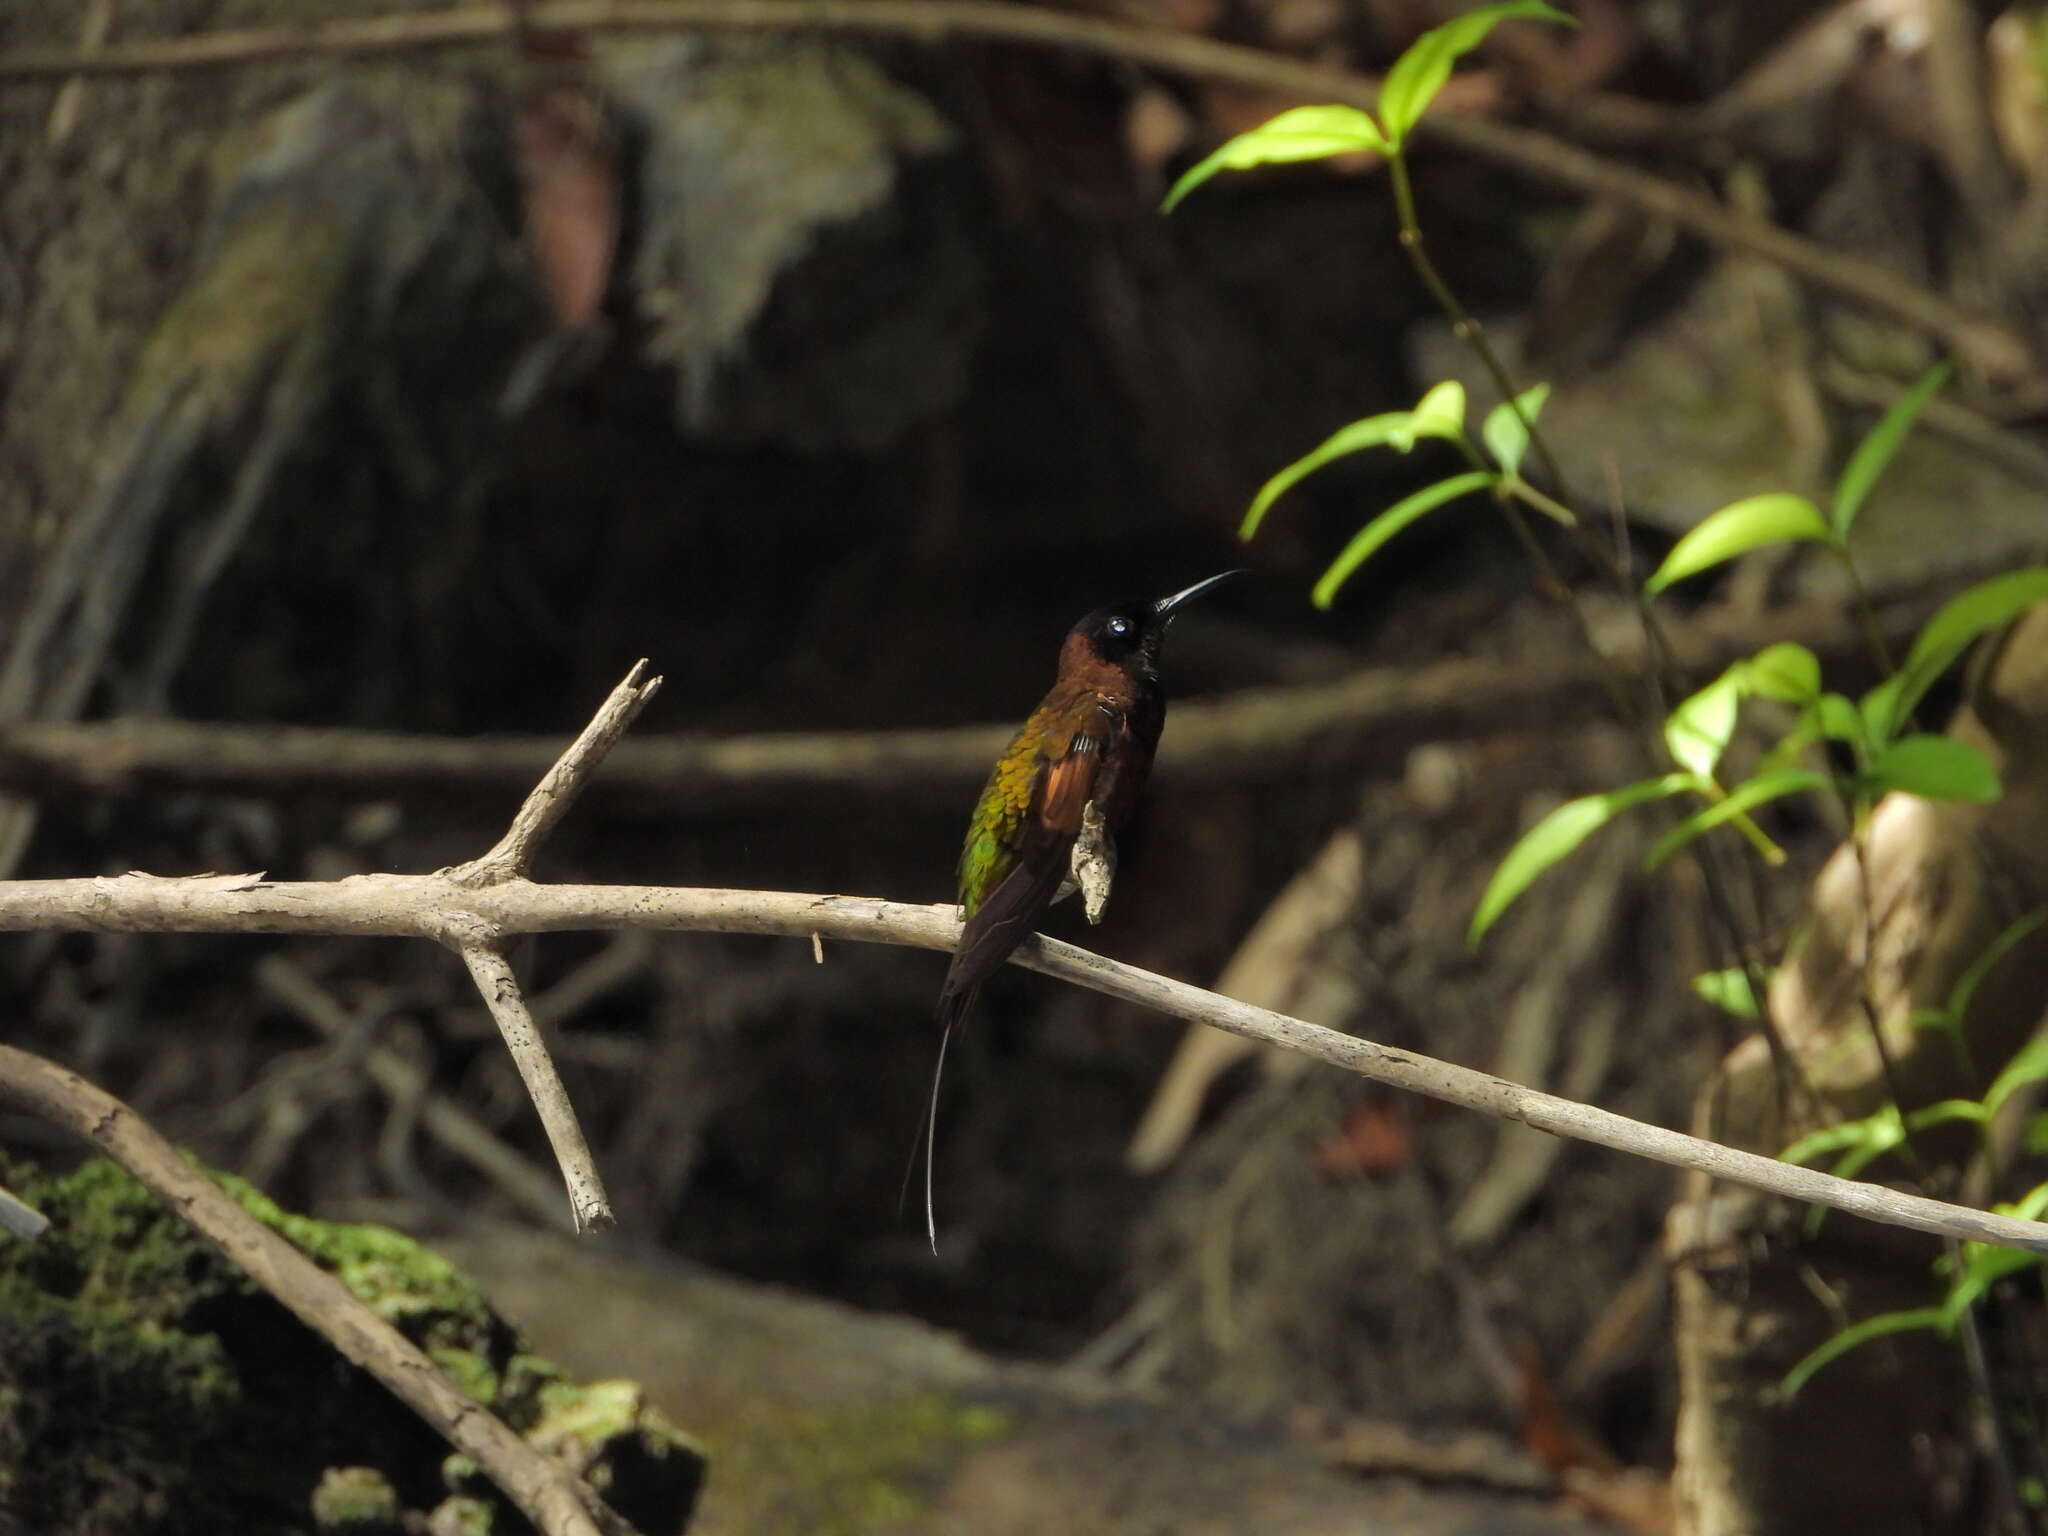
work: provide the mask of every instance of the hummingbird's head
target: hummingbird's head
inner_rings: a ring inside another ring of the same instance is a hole
[[[1116,603],[1085,616],[1070,633],[1067,644],[1068,652],[1078,651],[1088,662],[1111,665],[1143,677],[1155,677],[1163,637],[1183,604],[1242,571],[1232,570],[1213,576],[1156,601],[1132,600]]]

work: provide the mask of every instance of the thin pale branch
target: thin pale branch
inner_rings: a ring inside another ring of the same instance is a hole
[[[49,1226],[48,1219],[32,1207],[4,1189],[0,1189],[0,1228],[16,1238],[31,1239],[39,1237]]]
[[[480,858],[449,871],[449,877],[463,884],[485,884],[506,878],[527,876],[539,846],[564,816],[599,765],[662,686],[662,677],[649,675],[649,661],[640,659],[602,705],[587,726],[560,756],[521,805],[503,839]]]
[[[225,30],[190,37],[114,44],[95,51],[26,48],[0,55],[0,82],[215,68],[263,62],[422,50],[509,40],[519,28],[584,35],[707,28],[746,30],[827,29],[893,33],[931,41],[958,35],[1078,50],[1194,77],[1226,80],[1280,95],[1373,108],[1378,85],[1364,76],[1207,38],[1001,0],[539,0],[527,6],[480,5],[343,20],[309,28]],[[1813,283],[1935,335],[1993,379],[2017,381],[2036,371],[2032,348],[2010,329],[1859,258],[1821,246],[1762,220],[1741,215],[1672,181],[1614,163],[1550,136],[1476,118],[1436,113],[1427,122],[1434,137],[1554,185],[1606,196],[1665,217],[1711,244],[1758,254]]]
[[[550,1226],[573,1225],[564,1221],[556,1186],[545,1170],[503,1141],[482,1121],[428,1085],[422,1069],[386,1046],[372,1045],[359,1056],[364,1072],[393,1100],[421,1102],[420,1122],[425,1131],[449,1151],[470,1164],[535,1219]],[[300,967],[282,955],[272,954],[259,961],[254,971],[259,985],[292,1013],[332,1041],[346,1039],[360,1026],[356,1017]]]
[[[124,1103],[60,1066],[12,1047],[0,1046],[0,1103],[65,1127],[126,1169],[235,1265],[355,1364],[370,1372],[450,1443],[477,1463],[545,1536],[632,1536],[632,1528],[566,1467],[542,1455],[461,1390],[425,1354],[357,1299],[338,1279],[317,1267],[275,1232],[251,1216]]]
[[[94,879],[0,882],[0,930],[187,931],[435,937],[477,927],[500,935],[612,928],[811,936],[948,949],[960,933],[954,905],[916,906],[850,896],[710,889],[536,884],[517,879],[482,888],[464,888],[440,875],[366,875],[330,883],[268,883],[257,877],[213,876],[179,880],[135,874]],[[1490,1115],[1864,1218],[1950,1237],[2048,1253],[2048,1225],[1986,1213],[1798,1167],[1637,1121],[1414,1053],[1384,1047],[1120,964],[1065,943],[1039,937],[1019,948],[1015,963],[1172,1015],[1292,1050],[1382,1082]]]
[[[578,1232],[606,1230],[616,1224],[607,1196],[573,1106],[525,1002],[514,973],[501,951],[492,944],[459,945],[458,951],[485,1000],[538,1113],[565,1179]]]
[[[26,794],[72,795],[194,790],[260,796],[510,795],[534,783],[557,753],[557,738],[499,737],[468,739],[329,729],[224,725],[151,719],[85,723],[33,722],[0,725],[0,788]],[[1170,745],[1156,769],[1161,784],[1241,784],[1297,775],[1306,760],[1323,769],[1367,767],[1397,772],[1412,748],[1423,743],[1479,739],[1597,717],[1608,703],[1599,661],[1577,656],[1555,661],[1450,660],[1421,667],[1370,669],[1330,682],[1251,690],[1175,703]],[[680,819],[723,815],[738,807],[771,807],[786,815],[837,809],[851,796],[861,804],[930,804],[938,794],[972,795],[1014,726],[992,724],[909,731],[644,736],[617,744],[596,791]],[[1824,600],[1777,609],[1767,630],[1744,615],[1717,613],[1671,626],[1672,647],[1687,678],[1700,683],[1772,640],[1797,641],[1831,663],[1856,659],[1856,636],[1837,601]],[[1887,638],[1903,643],[1942,587],[1883,610]],[[1617,665],[1640,668],[1640,643],[1631,635],[1613,647]]]

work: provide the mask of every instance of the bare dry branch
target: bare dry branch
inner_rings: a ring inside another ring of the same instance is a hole
[[[461,957],[482,994],[540,1118],[567,1186],[577,1232],[608,1230],[616,1220],[573,1105],[493,928],[454,916],[443,928],[440,939]],[[454,887],[482,888],[527,877],[541,842],[553,831],[600,764],[662,685],[645,658],[636,662],[571,745],[561,753],[521,805],[504,837],[481,858],[440,873]]]
[[[1467,740],[1594,718],[1608,708],[1601,664],[1590,656],[1539,662],[1456,659],[1418,668],[1375,668],[1330,682],[1262,689],[1178,702],[1156,773],[1161,785],[1239,784],[1341,767],[1398,771],[1412,748],[1425,742]],[[270,796],[324,792],[355,797],[514,794],[533,784],[558,751],[555,737],[448,738],[346,730],[211,725],[152,718],[89,724],[38,722],[0,725],[0,789],[30,794],[100,794],[175,789]],[[862,805],[932,803],[936,793],[973,793],[1014,726],[991,724],[911,731],[787,733],[720,737],[677,735],[621,741],[606,759],[599,792],[672,817],[699,818],[762,805],[793,815],[856,795]],[[1863,643],[1833,599],[1777,609],[1766,633],[1746,616],[1709,615],[1673,627],[1672,640],[1681,670],[1700,682],[1771,640],[1797,640],[1829,662],[1854,662]],[[1903,644],[1924,613],[1916,600],[1888,606],[1881,616],[1887,643]],[[1633,628],[1614,649],[1618,665],[1640,666],[1639,637]]]
[[[534,933],[607,928],[746,933],[896,943],[943,950],[957,942],[959,926],[954,905],[916,906],[852,896],[712,889],[535,884],[518,878],[482,888],[463,888],[442,875],[364,875],[330,883],[275,883],[241,875],[172,879],[134,875],[70,880],[0,882],[0,931],[52,929],[374,935],[442,938],[450,932]],[[1797,1200],[1826,1205],[1863,1218],[1941,1235],[2048,1253],[2048,1225],[1977,1211],[1803,1168],[1646,1124],[1411,1052],[1396,1051],[1130,967],[1056,940],[1037,938],[1020,947],[1014,962],[1115,997],[1295,1051],[1381,1082],[1484,1113]]]
[[[0,1189],[0,1228],[17,1238],[35,1239],[48,1229],[49,1222],[41,1213],[4,1189]]]
[[[16,1048],[0,1046],[0,1103],[65,1127],[125,1168],[234,1264],[353,1362],[371,1373],[456,1448],[473,1459],[545,1536],[632,1536],[632,1528],[567,1468],[540,1454],[457,1386],[423,1352],[378,1317],[342,1284],[241,1208],[128,1106],[64,1068]]]
[[[663,678],[649,675],[649,661],[641,658],[604,702],[587,726],[561,755],[522,804],[502,840],[479,859],[449,871],[450,878],[462,884],[487,884],[501,879],[527,876],[539,845],[562,819],[593,773],[660,688]]]
[[[556,1187],[544,1170],[499,1138],[487,1125],[446,1097],[428,1087],[422,1070],[393,1050],[373,1045],[361,1055],[361,1067],[382,1090],[396,1100],[417,1100],[420,1104],[420,1122],[429,1135],[481,1173],[535,1219],[550,1226],[573,1225],[573,1217],[565,1224]],[[331,1040],[345,1039],[358,1025],[351,1012],[300,967],[281,955],[272,954],[259,961],[254,972],[260,985],[291,1012]]]
[[[98,50],[22,49],[0,56],[0,82],[224,67],[264,62],[410,51],[504,41],[524,25],[538,31],[586,34],[713,28],[744,30],[828,29],[894,33],[934,41],[954,35],[1072,49],[1200,78],[1227,80],[1284,96],[1373,108],[1378,84],[1364,76],[1195,35],[1000,0],[538,0],[527,6],[481,5],[335,21],[311,28],[224,30],[183,38],[115,44]],[[1610,197],[1662,216],[1711,244],[1761,255],[1808,281],[1935,335],[1991,378],[2012,383],[2036,371],[2032,348],[2013,331],[1863,259],[1821,246],[1761,219],[1741,215],[1672,181],[1613,162],[1548,135],[1472,117],[1432,114],[1428,130],[1439,139],[1552,184]]]
[[[571,1101],[525,1003],[521,989],[504,954],[494,945],[470,944],[457,949],[488,1006],[539,1115],[565,1179],[578,1232],[607,1230],[616,1222]]]

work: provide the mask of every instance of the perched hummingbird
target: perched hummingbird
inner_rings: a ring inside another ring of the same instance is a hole
[[[1113,855],[1112,835],[1128,818],[1145,784],[1163,726],[1166,704],[1157,666],[1164,635],[1182,605],[1239,572],[1230,570],[1153,602],[1127,601],[1100,609],[1079,620],[1062,643],[1056,681],[995,763],[973,813],[958,869],[958,894],[965,925],[939,996],[936,1017],[942,1031],[925,1129],[927,1235],[937,1251],[932,1196],[932,1149],[940,1075],[950,1034],[971,1008],[983,983],[1000,968],[1053,901],[1077,886],[1086,891],[1089,921],[1098,921]]]

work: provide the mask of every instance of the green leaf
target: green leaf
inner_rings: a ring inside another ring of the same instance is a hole
[[[1937,1125],[1958,1121],[1982,1124],[1988,1118],[1981,1104],[1975,1100],[1947,1099],[1925,1106],[1906,1117],[1905,1123],[1908,1130],[1915,1132]]]
[[[1748,688],[1759,696],[1789,704],[1806,705],[1820,698],[1821,673],[1817,658],[1809,648],[1791,643],[1782,643],[1768,647],[1745,664],[1744,677]]]
[[[1952,1278],[1950,1290],[1941,1307],[1943,1329],[1952,1331],[1965,1312],[2000,1280],[2043,1263],[2041,1254],[1974,1242],[1963,1245],[1961,1270]],[[2021,1201],[2018,1207],[1998,1206],[2000,1213],[2016,1214],[2028,1201]],[[2038,1205],[2029,1215],[2028,1220],[2040,1213]]]
[[[1744,678],[1739,663],[1713,682],[1679,704],[1667,719],[1664,735],[1673,758],[1679,765],[1703,779],[1710,778],[1734,731]]]
[[[1924,373],[1918,381],[1898,399],[1854,450],[1838,481],[1832,508],[1834,531],[1845,540],[1861,506],[1911,429],[1928,400],[1946,384],[1954,371],[1945,361]]]
[[[2040,1034],[2033,1038],[2011,1058],[1984,1095],[1982,1101],[1988,1116],[1996,1114],[2011,1095],[2024,1087],[2048,1078],[2048,1034]]]
[[[2009,1205],[1999,1205],[1994,1208],[2000,1213],[2027,1220],[2038,1220],[2044,1211],[2048,1211],[2048,1182],[2035,1186],[2018,1201]]]
[[[1653,871],[1674,854],[1706,832],[1744,814],[1767,801],[1794,793],[1827,788],[1830,782],[1823,774],[1802,770],[1757,776],[1743,783],[1727,795],[1679,824],[1652,846],[1645,860],[1645,868]]]
[[[1892,675],[1866,693],[1860,703],[1858,713],[1861,737],[1873,749],[1883,746],[1907,720],[1911,710],[1900,707],[1905,675],[1901,672]]]
[[[1930,799],[1987,804],[1998,800],[2003,789],[1996,768],[1981,752],[1964,742],[1950,738],[1925,734],[1904,737],[1879,754],[1869,773],[1875,791],[1898,791]]]
[[[1170,212],[1195,188],[1221,171],[1246,169],[1270,163],[1300,162],[1360,151],[1390,152],[1391,147],[1373,119],[1363,111],[1338,104],[1297,107],[1229,140],[1181,176],[1164,198],[1163,211]]]
[[[1468,933],[1468,944],[1475,947],[1504,911],[1541,874],[1575,850],[1590,835],[1622,812],[1648,801],[1698,788],[1698,781],[1688,774],[1674,773],[1568,802],[1551,812],[1517,842],[1494,873],[1474,915]]]
[[[1769,493],[1740,500],[1711,514],[1679,541],[1645,585],[1647,595],[1654,595],[1679,580],[1756,549],[1779,543],[1805,541],[1832,542],[1834,534],[1811,500],[1788,493]]]
[[[1439,382],[1428,391],[1410,415],[1409,422],[1389,437],[1389,444],[1404,453],[1410,451],[1419,437],[1433,437],[1456,441],[1463,437],[1466,400],[1465,387],[1455,379]]]
[[[1822,734],[1828,738],[1861,747],[1868,742],[1864,718],[1853,703],[1841,694],[1830,692],[1822,695],[1817,701],[1815,717]]]
[[[1447,79],[1456,60],[1477,47],[1500,22],[1511,19],[1543,19],[1576,26],[1575,19],[1537,0],[1511,0],[1507,3],[1478,7],[1420,35],[1391,67],[1379,96],[1380,117],[1392,148],[1398,150]]]
[[[1366,418],[1343,427],[1311,452],[1284,468],[1267,481],[1255,498],[1240,529],[1240,539],[1248,541],[1254,536],[1268,510],[1284,493],[1309,474],[1338,458],[1389,443],[1397,431],[1407,426],[1412,413],[1402,411],[1386,413]]]
[[[2018,1202],[1994,1205],[1994,1210],[1999,1213],[2027,1220],[2038,1220],[2048,1208],[2048,1182],[2033,1187]]]
[[[1926,1307],[1879,1314],[1839,1332],[1812,1351],[1793,1367],[1780,1383],[1779,1392],[1784,1400],[1795,1396],[1818,1371],[1850,1350],[1879,1337],[1923,1328],[1938,1329],[1944,1325],[1943,1308]]]
[[[1506,475],[1516,476],[1528,446],[1530,434],[1525,422],[1533,426],[1549,396],[1551,386],[1547,383],[1538,383],[1517,396],[1513,403],[1504,402],[1493,407],[1485,417],[1482,426],[1483,441]]]
[[[1952,1120],[1969,1120],[1974,1124],[1985,1122],[1985,1107],[1972,1098],[1947,1098],[1938,1104],[1927,1104],[1907,1116],[1907,1130],[1923,1130],[1932,1124],[1947,1124]]]
[[[1959,1026],[1966,1021],[1977,991],[1988,976],[2009,953],[2048,920],[2048,909],[2037,909],[2008,924],[1967,967],[1952,989],[1947,1002],[1946,1015]]]
[[[2032,567],[1994,577],[1967,590],[1940,609],[1919,634],[1898,674],[1871,691],[1864,701],[1863,710],[1873,741],[1882,742],[1894,736],[1935,681],[1983,634],[2005,624],[2048,595],[2048,568]]]
[[[1746,971],[1738,966],[1699,974],[1693,977],[1692,986],[1699,996],[1712,1005],[1736,1017],[1755,1020],[1760,1014],[1760,1007]]]
[[[1815,1131],[1799,1139],[1777,1155],[1779,1160],[1802,1165],[1823,1154],[1849,1149],[1870,1150],[1880,1154],[1899,1145],[1904,1140],[1904,1125],[1895,1106],[1888,1104],[1868,1116]]]
[[[1499,478],[1494,473],[1471,471],[1418,490],[1374,518],[1358,532],[1316,584],[1311,597],[1315,607],[1328,609],[1340,589],[1358,567],[1397,533],[1427,513],[1459,497],[1494,486]]]

